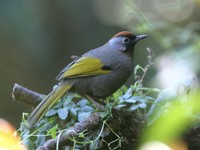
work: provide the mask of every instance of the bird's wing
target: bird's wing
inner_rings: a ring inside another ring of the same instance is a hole
[[[67,79],[80,77],[93,76],[107,74],[111,72],[111,68],[109,66],[105,66],[101,60],[97,58],[91,57],[81,57],[77,59],[76,59],[65,68],[64,68],[61,72],[57,77],[56,79],[58,80],[62,80]]]

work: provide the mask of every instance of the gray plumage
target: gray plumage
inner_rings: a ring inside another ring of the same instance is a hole
[[[35,109],[30,115],[28,119],[30,127],[35,123],[40,120],[47,110],[51,108],[54,103],[64,95],[67,91],[71,91],[79,93],[81,95],[91,99],[92,100],[96,100],[100,98],[104,98],[110,95],[120,88],[126,81],[129,77],[133,69],[133,53],[135,44],[140,40],[148,36],[145,35],[137,35],[137,36],[132,33],[127,31],[124,31],[117,34],[108,41],[107,43],[100,47],[89,51],[73,61],[62,70],[56,78],[60,83],[57,88],[48,95]]]

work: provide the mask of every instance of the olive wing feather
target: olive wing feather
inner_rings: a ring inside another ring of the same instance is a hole
[[[81,57],[77,59],[76,59],[61,71],[61,72],[57,77],[56,79],[58,80],[62,80],[67,79],[80,77],[93,76],[107,74],[111,72],[111,68],[105,66],[101,60],[97,58],[93,57]]]

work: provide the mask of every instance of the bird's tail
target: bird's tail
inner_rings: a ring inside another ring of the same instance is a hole
[[[62,83],[46,96],[47,97],[38,104],[38,105],[32,112],[29,116],[28,119],[29,125],[30,127],[34,126],[34,124],[38,122],[46,113],[63,95],[68,91],[71,89],[72,85],[73,84],[68,83],[64,83],[64,82]]]

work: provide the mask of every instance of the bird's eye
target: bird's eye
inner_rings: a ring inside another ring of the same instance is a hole
[[[123,43],[127,43],[126,44],[130,42],[130,39],[126,37],[124,38],[123,39]]]

